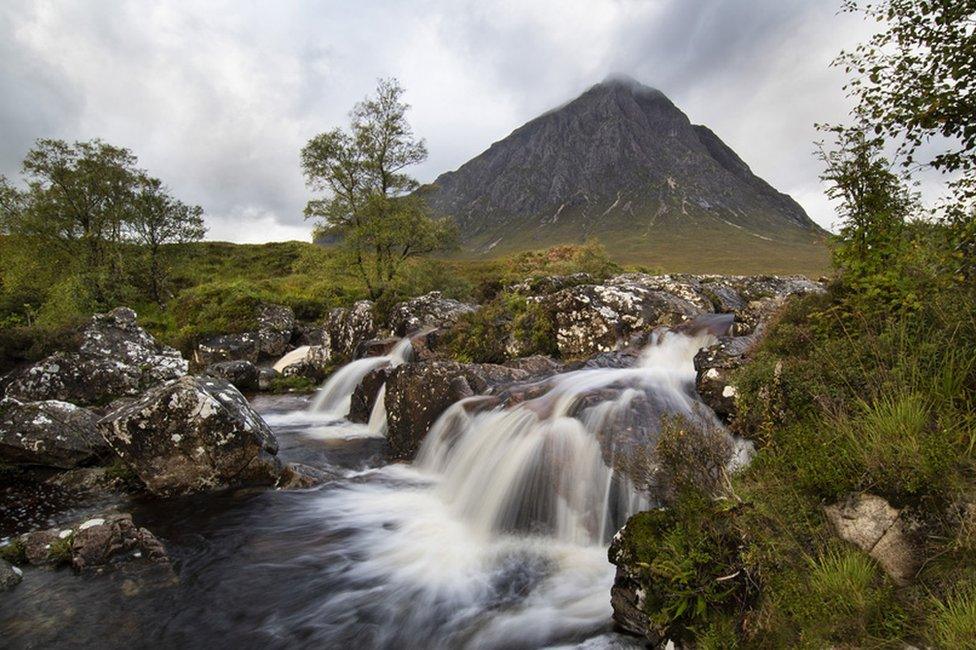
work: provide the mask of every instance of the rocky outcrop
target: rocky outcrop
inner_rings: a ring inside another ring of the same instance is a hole
[[[257,321],[258,325],[256,334],[258,354],[264,358],[270,358],[277,357],[285,353],[289,347],[295,327],[295,316],[291,308],[285,306],[273,304],[266,304],[259,307],[257,315]]]
[[[576,274],[544,276],[536,278],[528,278],[520,282],[505,288],[505,292],[528,296],[541,296],[548,295],[567,288],[585,284],[593,284],[597,283],[596,279],[588,273],[581,272]]]
[[[187,370],[187,363],[176,350],[159,344],[136,323],[136,312],[121,306],[108,313],[94,316],[82,332],[82,341],[77,351],[56,353],[37,363],[14,373],[7,381],[5,395],[24,401],[60,400],[82,405],[103,404],[117,397],[136,395],[148,388],[185,374]]]
[[[749,353],[758,340],[757,336],[743,336],[741,337],[723,337],[715,345],[702,349],[695,357],[694,361],[696,372],[696,388],[703,402],[711,408],[719,418],[728,423],[734,418],[737,412],[738,391],[733,380],[734,371],[746,364]]]
[[[224,380],[187,376],[151,390],[138,400],[111,413],[100,421],[99,427],[104,437],[124,462],[137,474],[151,492],[158,494],[176,494],[248,484],[275,484],[283,468],[276,456],[278,447],[274,434],[238,390]]]
[[[21,570],[17,567],[12,565],[4,559],[0,558],[0,591],[4,591],[12,589],[21,582],[23,574]]]
[[[884,498],[869,494],[856,494],[843,501],[825,507],[824,511],[829,521],[840,538],[853,544],[874,558],[897,584],[906,585],[913,579],[920,565],[921,558],[910,539],[909,530],[901,511],[892,507]]]
[[[347,358],[353,357],[357,348],[361,343],[374,337],[377,331],[377,327],[373,315],[374,304],[367,300],[357,301],[351,308],[336,308],[329,311],[324,320],[323,325],[324,331],[328,339],[328,346],[333,354],[338,357]]]
[[[194,367],[208,367],[218,362],[241,360],[256,363],[259,358],[259,351],[257,334],[253,332],[221,335],[209,338],[198,344],[193,354]]]
[[[478,306],[468,304],[452,299],[443,297],[442,292],[435,291],[424,295],[399,303],[392,309],[389,319],[389,327],[396,336],[403,336],[427,328],[444,328],[454,324],[462,314],[471,313],[476,310]]]
[[[40,466],[67,469],[93,462],[110,454],[110,449],[99,433],[97,427],[98,417],[88,410],[66,402],[52,400],[24,403],[11,398],[0,399],[0,460],[11,465]]]
[[[31,532],[22,535],[17,539],[24,550],[26,559],[33,565],[46,565],[69,564],[77,571],[101,570],[111,565],[134,561],[168,564],[169,558],[162,544],[149,530],[135,526],[129,513],[114,513],[93,517],[67,526]]]
[[[557,346],[562,356],[568,358],[579,358],[614,349],[624,339],[634,332],[648,330],[659,325],[674,326],[706,312],[701,305],[675,294],[653,288],[622,276],[602,285],[580,285],[559,291],[543,298],[540,303],[556,325]]]
[[[413,457],[434,421],[451,405],[461,399],[486,393],[494,387],[528,378],[529,373],[524,370],[492,364],[463,364],[451,361],[432,361],[404,364],[392,369],[387,380],[385,401],[388,419],[388,429],[387,436],[392,456],[399,459],[408,459]]]
[[[252,362],[244,360],[234,360],[214,363],[207,367],[204,374],[208,376],[224,380],[232,384],[241,392],[252,392],[260,389],[259,370]]]

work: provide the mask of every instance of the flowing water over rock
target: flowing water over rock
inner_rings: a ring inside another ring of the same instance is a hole
[[[148,527],[165,543],[179,575],[179,585],[155,588],[123,573],[78,577],[67,571],[29,570],[17,590],[0,599],[0,635],[9,647],[41,646],[114,648],[141,645],[160,647],[538,648],[543,647],[624,648],[640,644],[612,632],[610,598],[614,569],[607,559],[607,541],[630,514],[649,505],[625,474],[607,465],[637,437],[645,444],[665,413],[694,413],[692,356],[714,337],[669,334],[646,351],[635,368],[579,370],[550,378],[522,401],[479,413],[477,397],[457,403],[436,422],[413,464],[384,464],[385,440],[367,427],[342,420],[353,386],[372,368],[405,360],[408,343],[387,358],[361,359],[338,371],[309,406],[307,398],[258,397],[253,404],[277,433],[281,459],[326,469],[340,477],[318,488],[300,491],[242,491],[127,503],[138,525]]]

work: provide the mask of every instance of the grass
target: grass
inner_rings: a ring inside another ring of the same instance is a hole
[[[976,650],[976,588],[971,584],[949,595],[945,600],[933,599],[931,613],[928,619],[929,632],[928,637],[931,643],[937,648],[957,648],[961,650]]]

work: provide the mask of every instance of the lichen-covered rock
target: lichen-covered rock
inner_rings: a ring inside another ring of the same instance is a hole
[[[221,361],[212,364],[204,371],[205,375],[228,381],[236,387],[240,392],[250,392],[259,390],[259,370],[254,363],[244,360]]]
[[[399,459],[408,459],[413,457],[434,421],[449,407],[458,400],[487,392],[494,387],[528,378],[529,373],[524,370],[492,364],[466,364],[450,361],[430,361],[404,364],[392,369],[386,382],[386,393],[385,400],[388,422],[387,436],[392,456]]]
[[[595,278],[588,273],[581,272],[576,274],[546,276],[535,278],[528,278],[520,282],[505,288],[505,292],[529,296],[544,296],[569,287],[586,284],[595,284]]]
[[[97,430],[98,417],[90,411],[66,402],[51,400],[24,403],[11,398],[5,398],[0,401],[0,460],[12,465],[42,466],[67,469],[95,461],[110,454],[110,449]]]
[[[824,510],[828,520],[840,538],[853,544],[873,557],[894,581],[901,585],[908,584],[914,577],[921,559],[911,541],[907,525],[901,511],[892,507],[884,498],[869,494],[856,494],[843,501],[826,506]]]
[[[336,308],[329,311],[324,320],[323,327],[328,336],[330,348],[334,356],[345,358],[352,358],[359,344],[374,337],[377,331],[377,326],[374,320],[373,313],[374,304],[367,300],[357,301],[351,308]]]
[[[274,434],[239,391],[226,381],[211,378],[187,376],[151,390],[137,401],[107,415],[98,423],[103,436],[126,464],[135,471],[150,491],[159,494],[184,493],[250,484],[275,484],[281,472],[281,464],[276,455],[278,447]]]
[[[452,299],[443,297],[442,292],[436,291],[424,295],[399,303],[392,309],[389,319],[389,326],[395,336],[403,336],[427,328],[444,328],[454,324],[462,314],[472,313],[478,306],[468,304]]]
[[[258,335],[254,332],[245,332],[243,333],[220,335],[206,339],[198,344],[193,354],[193,360],[196,367],[207,367],[219,362],[227,361],[242,360],[256,363],[260,357]]]
[[[112,513],[97,516],[56,528],[29,532],[20,536],[18,540],[25,550],[27,560],[34,565],[69,564],[77,571],[101,570],[110,565],[139,560],[144,562],[168,564],[169,558],[162,543],[147,529],[135,526],[129,513]]]
[[[542,299],[541,304],[556,324],[557,345],[562,356],[570,358],[586,357],[599,352],[612,350],[632,332],[647,330],[659,325],[673,326],[704,313],[703,309],[688,299],[632,281],[616,279],[605,285],[581,285],[562,290]]]
[[[732,379],[733,372],[746,363],[749,353],[756,343],[757,336],[722,337],[718,343],[698,352],[694,360],[696,372],[696,388],[701,399],[727,424],[736,416],[738,391]]]
[[[0,558],[0,591],[10,590],[21,582],[22,578],[22,571],[17,567],[12,565],[4,559]]]
[[[289,346],[295,327],[295,317],[292,308],[275,304],[265,304],[258,307],[257,320],[258,326],[256,334],[258,353],[263,357],[276,357],[285,353]]]
[[[176,350],[159,344],[136,323],[136,314],[131,309],[120,307],[108,313],[95,315],[83,330],[81,343],[77,351],[56,353],[37,363],[16,372],[7,380],[5,395],[24,401],[60,400],[82,405],[103,404],[117,397],[137,394],[150,387],[186,374],[187,363]]]
[[[273,367],[276,372],[285,377],[295,376],[307,378],[317,382],[325,378],[334,365],[330,348],[319,345],[303,346],[291,351],[276,362]]]
[[[258,370],[258,389],[261,391],[268,391],[272,389],[275,381],[280,375],[271,367],[260,367]]]

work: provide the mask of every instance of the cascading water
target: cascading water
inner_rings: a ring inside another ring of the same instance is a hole
[[[341,418],[348,414],[352,395],[358,385],[369,372],[382,367],[399,365],[409,360],[412,355],[412,347],[409,338],[403,338],[386,356],[368,357],[356,360],[337,370],[321,387],[311,405],[309,410]]]
[[[700,418],[694,388],[693,354],[716,339],[710,333],[685,334],[672,332],[659,336],[631,368],[580,369],[501,395],[502,405],[484,411],[487,400],[475,396],[454,404],[435,422],[413,465],[396,464],[355,474],[347,485],[324,494],[316,511],[330,529],[341,530],[352,557],[326,563],[344,588],[290,622],[307,625],[320,620],[331,643],[357,643],[360,647],[491,648],[534,648],[610,632],[609,594],[614,568],[606,561],[606,543],[631,514],[651,505],[624,471],[614,465],[616,456],[625,457],[634,445],[652,446],[662,419],[673,414]]]

